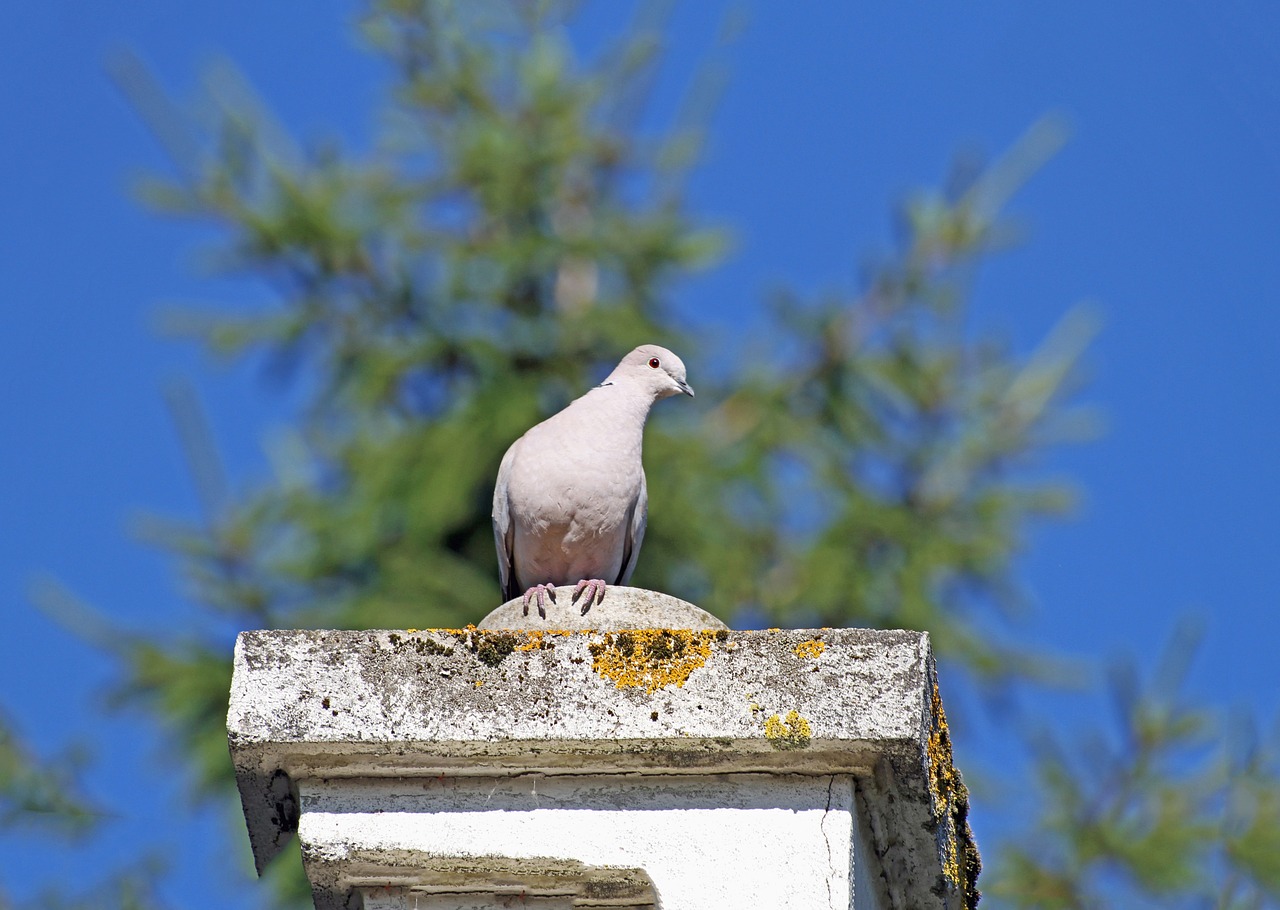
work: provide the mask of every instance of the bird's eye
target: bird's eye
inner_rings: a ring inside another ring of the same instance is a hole
[[[652,368],[657,369],[660,365],[659,359],[655,357],[656,358],[652,358],[648,361],[648,365]]]

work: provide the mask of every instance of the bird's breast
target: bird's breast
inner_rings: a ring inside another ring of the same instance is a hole
[[[625,400],[619,402],[597,393],[575,401],[570,407],[531,429],[522,439],[511,469],[512,516],[527,529],[557,527],[564,533],[598,533],[610,530],[626,522],[644,484],[642,462],[643,427],[647,409]]]
[[[554,458],[540,458],[514,464],[511,489],[515,495],[511,504],[513,513],[517,518],[552,524],[582,523],[612,525],[622,520],[638,496],[643,480],[640,458],[600,458],[578,451],[562,451]],[[531,495],[520,495],[520,491],[529,491]]]

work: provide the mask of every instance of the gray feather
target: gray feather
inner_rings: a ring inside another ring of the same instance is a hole
[[[508,488],[511,465],[516,447],[512,446],[507,451],[500,465],[495,487],[492,515],[494,534],[499,566],[499,580],[504,600],[509,600],[521,592],[516,589],[513,565],[513,524],[508,502]]]

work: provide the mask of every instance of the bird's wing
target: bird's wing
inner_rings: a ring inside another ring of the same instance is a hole
[[[615,584],[626,585],[629,581],[636,566],[647,523],[647,487],[643,472],[641,472],[639,492],[633,504],[625,539],[621,572]]]
[[[520,594],[514,568],[514,528],[509,503],[508,493],[512,465],[519,439],[506,452],[499,468],[494,492],[492,518],[499,573],[499,580],[504,598],[508,600]]]

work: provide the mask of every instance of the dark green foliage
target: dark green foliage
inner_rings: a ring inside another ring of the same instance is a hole
[[[18,738],[9,720],[0,714],[0,824],[6,828],[50,827],[68,835],[82,834],[94,823],[94,814],[77,782],[77,772],[82,759],[75,755],[67,755],[53,761],[41,761],[31,754]]]

